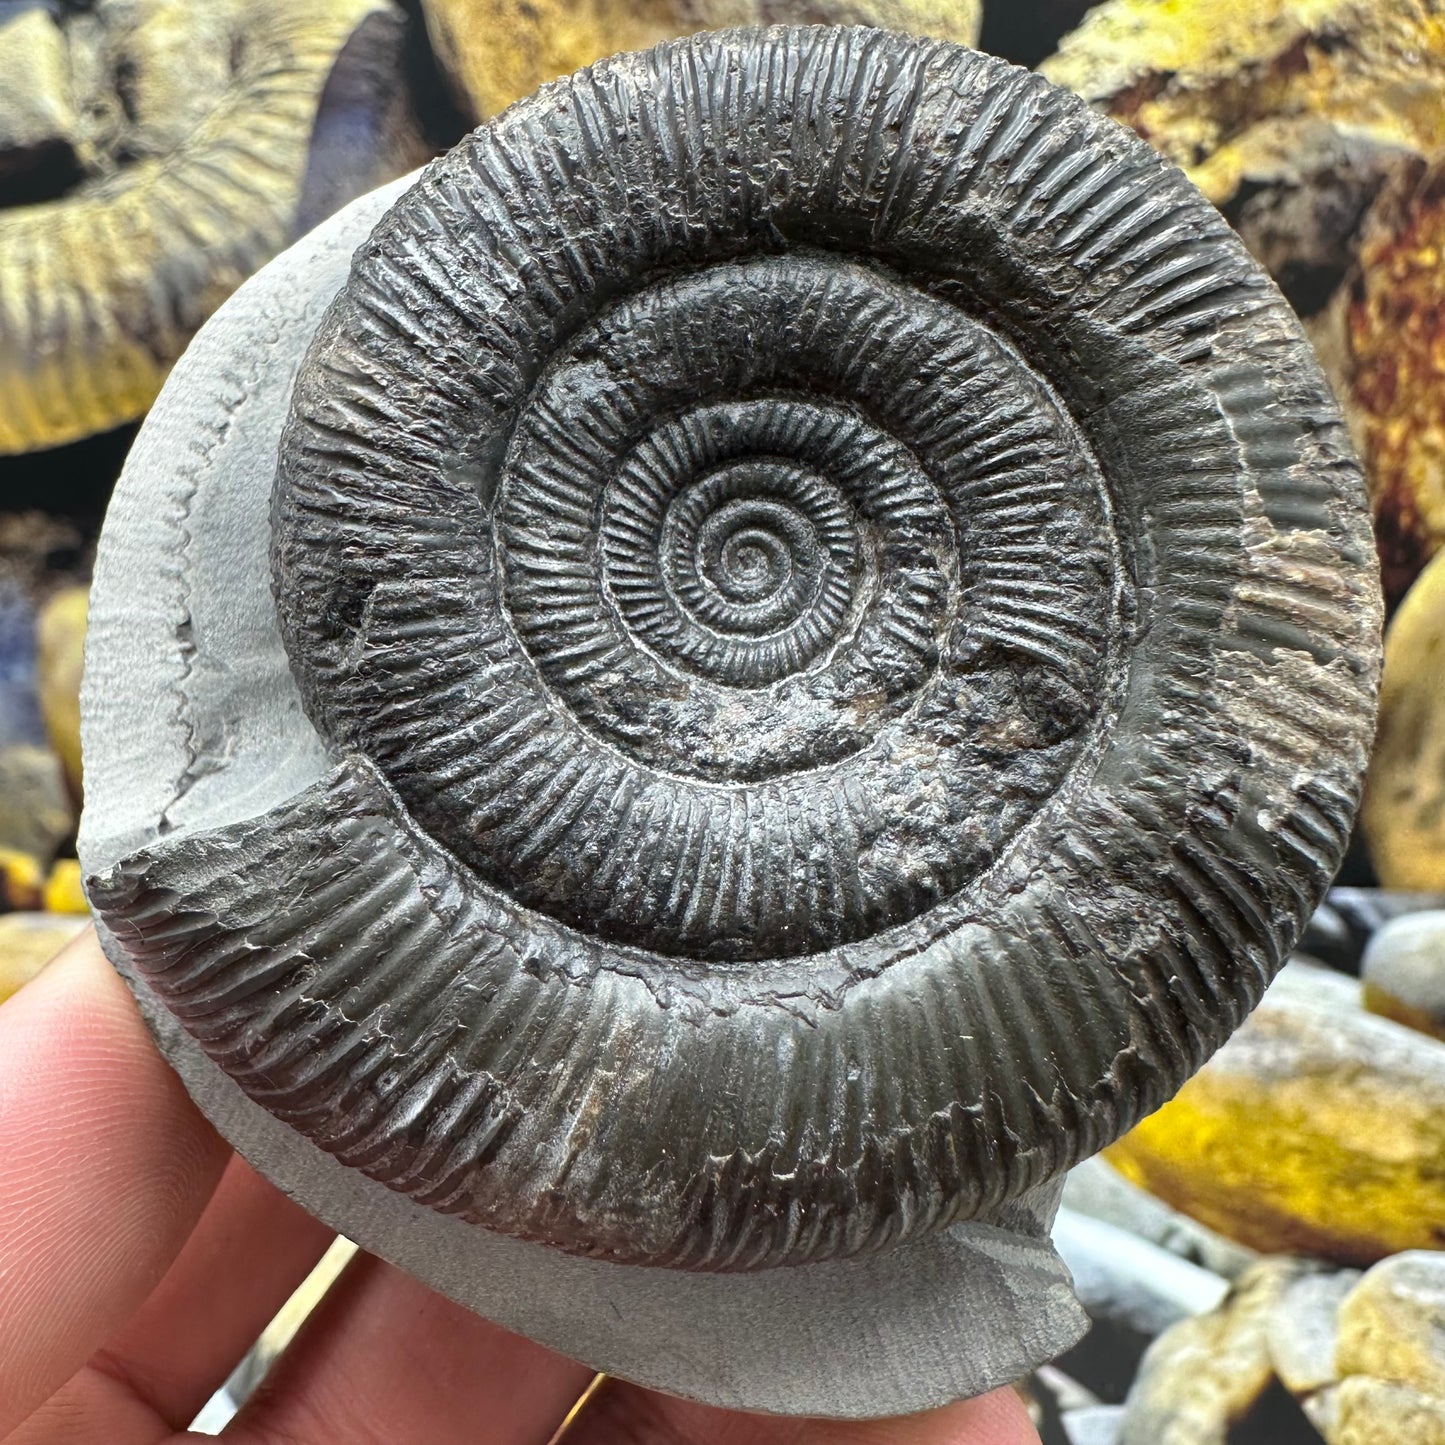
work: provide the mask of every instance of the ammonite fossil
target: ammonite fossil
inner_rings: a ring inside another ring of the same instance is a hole
[[[294,238],[297,216],[320,200],[339,204],[424,158],[412,134],[368,134],[371,167],[310,178],[316,197],[303,195],[313,132],[326,85],[350,43],[390,56],[401,50],[403,16],[386,0],[181,0],[101,1],[68,15],[63,29],[38,8],[22,15],[0,48],[0,455],[57,445],[133,420],[149,406],[170,367],[202,322],[244,279]],[[31,105],[50,123],[34,136],[17,101],[37,78],[41,83]],[[72,175],[75,183],[64,195],[32,194],[35,175]],[[353,94],[347,119],[354,132],[366,122]],[[31,174],[11,176],[5,161],[28,162]]]
[[[712,1302],[760,1274],[778,1299],[889,1258],[916,1280],[929,1239],[1038,1240],[1061,1174],[1162,1102],[1256,1003],[1343,853],[1370,733],[1378,656],[1377,582],[1361,480],[1333,402],[1289,309],[1213,210],[1140,141],[1037,78],[956,46],[863,29],[781,28],[711,34],[610,60],[538,92],[468,138],[384,212],[304,352],[295,312],[326,305],[322,244],[217,318],[146,428],[117,500],[97,577],[88,683],[86,869],[108,945],[179,1062],[236,1138],[264,1111],[263,1165],[285,1178],[300,1156],[420,1230],[445,1215],[450,1258],[501,1234],[625,1278],[711,1278]],[[268,383],[250,346],[266,319],[294,340]],[[214,472],[248,427],[245,477]],[[363,222],[325,242],[343,258]]]

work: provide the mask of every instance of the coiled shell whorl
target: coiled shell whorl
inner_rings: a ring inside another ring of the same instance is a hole
[[[1289,309],[1206,202],[1141,143],[1036,77],[956,46],[861,29],[778,28],[701,36],[602,63],[519,103],[429,169],[361,248],[298,376],[273,492],[271,564],[279,625],[299,695],[333,762],[328,778],[257,818],[150,843],[91,884],[97,907],[155,991],[245,1091],[340,1160],[438,1210],[575,1252],[646,1264],[731,1271],[855,1254],[966,1218],[990,1220],[1161,1104],[1253,1006],[1339,863],[1371,730],[1379,612],[1363,486],[1334,403]]]

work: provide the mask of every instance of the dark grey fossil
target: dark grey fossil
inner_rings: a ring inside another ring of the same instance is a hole
[[[1163,1102],[1254,1006],[1343,854],[1372,725],[1380,612],[1362,478],[1328,389],[1286,304],[1211,208],[1138,140],[1034,76],[952,45],[860,29],[776,28],[705,35],[601,63],[516,105],[427,170],[362,245],[300,368],[277,463],[268,538],[278,638],[264,698],[318,764],[259,782],[236,723],[201,720],[208,646],[184,591],[170,605],[186,762],[147,827],[118,828],[92,793],[90,894],[116,954],[248,1097],[354,1171],[471,1224],[601,1259],[724,1273],[864,1255],[969,1219],[1037,1233],[1027,1200]],[[125,729],[124,709],[92,679],[88,737]],[[234,768],[238,803],[186,824]],[[189,505],[172,546],[191,548],[204,516]]]

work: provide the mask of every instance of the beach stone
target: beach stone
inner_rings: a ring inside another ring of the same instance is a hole
[[[1243,1275],[1218,1309],[1178,1323],[1150,1346],[1127,1400],[1118,1445],[1227,1445],[1231,1427],[1246,1417],[1267,1391],[1275,1375],[1268,1337],[1276,1310],[1286,1291],[1312,1268],[1307,1262],[1288,1258],[1263,1260]]]
[[[1355,1376],[1343,1381],[1338,1389],[1327,1436],[1330,1445],[1445,1445],[1445,1397],[1369,1377]]]
[[[44,869],[75,825],[75,815],[58,757],[47,747],[26,742],[0,747],[0,848],[28,855]]]
[[[1072,1410],[1063,1414],[1061,1423],[1069,1445],[1117,1445],[1125,1418],[1125,1408],[1120,1405],[1093,1405]]]
[[[1371,887],[1337,887],[1330,890],[1326,900],[1312,916],[1298,945],[1298,952],[1340,971],[1359,975],[1364,953],[1374,935],[1392,919],[1420,912],[1445,910],[1445,893],[1400,891]]]
[[[1445,1253],[1434,1251],[1410,1251],[1381,1262],[1365,1274],[1340,1305],[1337,1362],[1340,1376],[1367,1375],[1439,1396],[1445,1396]]]
[[[1445,556],[1443,552],[1431,562],[1405,597],[1386,632],[1379,726],[1367,780],[1360,821],[1379,880],[1386,888],[1445,891]]]
[[[43,891],[43,906],[47,912],[62,914],[89,914],[89,906],[83,889],[82,874],[78,860],[71,858],[61,858],[54,863],[46,880]]]
[[[1303,1275],[1286,1287],[1276,1305],[1269,1333],[1270,1354],[1276,1375],[1291,1393],[1302,1399],[1337,1383],[1336,1352],[1339,1304],[1361,1279],[1360,1271],[1342,1270]]]
[[[1262,1251],[1312,1253],[1346,1264],[1365,1265],[1399,1251],[1445,1244],[1445,1044],[1361,1009],[1359,984],[1331,971],[1294,962],[1287,966],[1250,1020],[1173,1100],[1114,1145],[1108,1156],[1127,1178],[1218,1231]]]
[[[1406,915],[1387,924],[1371,941],[1363,961],[1364,1006],[1372,1012],[1445,1040],[1445,910]]]
[[[41,908],[45,875],[37,859],[24,851],[0,847],[0,913],[9,910],[29,911]]]
[[[51,746],[62,761],[68,782],[75,795],[80,796],[82,781],[79,703],[89,588],[72,585],[55,594],[42,609],[37,620],[37,681],[40,704]]]
[[[1073,1213],[1101,1221],[1145,1240],[1218,1277],[1232,1281],[1259,1258],[1259,1253],[1205,1226],[1130,1181],[1103,1157],[1096,1156],[1073,1168],[1065,1184],[1063,1207]]]
[[[0,915],[0,1003],[4,1002],[39,972],[57,953],[86,927],[88,920],[68,916],[64,917],[37,912]]]
[[[1056,1218],[1052,1240],[1073,1275],[1075,1292],[1093,1320],[1119,1325],[1151,1339],[1182,1320],[1215,1308],[1228,1292],[1228,1282],[1125,1230],[1064,1208]]]

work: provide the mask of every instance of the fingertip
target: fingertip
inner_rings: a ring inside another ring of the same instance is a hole
[[[54,1390],[137,1308],[177,1254],[218,1181],[229,1151],[195,1108],[150,1040],[128,991],[106,961],[90,929],[0,1010],[0,1256],[5,1262],[0,1287],[0,1436]]]

